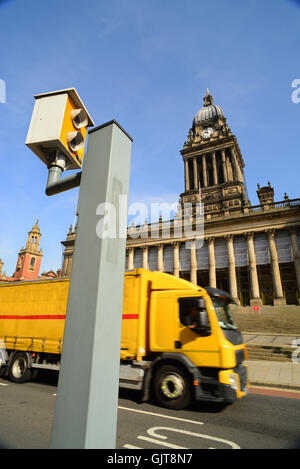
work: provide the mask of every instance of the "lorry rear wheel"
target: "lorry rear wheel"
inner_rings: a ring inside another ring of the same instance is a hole
[[[154,377],[153,384],[153,389],[155,397],[159,404],[167,408],[179,410],[186,408],[190,404],[192,395],[190,381],[188,376],[181,368],[174,365],[162,365],[157,371]]]
[[[12,382],[19,383],[23,383],[30,380],[31,378],[31,370],[29,367],[28,359],[27,354],[26,354],[22,352],[17,352],[13,357],[11,361],[9,366],[8,373],[9,378]]]

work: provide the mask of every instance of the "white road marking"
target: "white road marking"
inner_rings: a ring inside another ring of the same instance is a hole
[[[187,447],[179,446],[174,444],[161,441],[151,438],[143,436],[142,437],[141,435],[136,438],[143,440],[153,443],[170,448],[177,449],[188,449]]]
[[[131,449],[144,449],[133,445],[127,444],[123,445],[124,448]]]
[[[0,383],[1,386],[8,386],[8,384],[4,383]]]
[[[155,416],[170,419],[179,421],[184,422],[191,423],[199,425],[203,425],[204,423],[202,422],[185,419],[177,417],[169,416],[163,414],[153,413],[151,412],[134,409],[120,406],[118,406],[119,409],[124,410],[140,413]]]
[[[235,443],[231,441],[215,437],[209,435],[201,434],[196,433],[185,430],[167,427],[152,427],[147,430],[147,433],[153,437],[165,440],[169,437],[166,436],[157,434],[156,431],[159,430],[165,430],[173,432],[181,433],[185,435],[194,436],[200,438],[206,439],[223,443],[232,447],[232,449],[240,449],[240,447]],[[161,444],[163,444],[162,441]]]
[[[157,433],[158,430],[165,430],[199,438],[216,442],[222,443],[229,446],[233,449],[240,449],[240,447],[234,442],[224,439],[204,434],[201,434],[189,431],[176,428],[167,427],[159,426],[148,428],[147,432],[149,436],[145,436],[141,435],[137,436],[137,439],[142,440],[162,446],[174,449],[188,449],[187,447],[179,446],[169,442],[163,441],[161,440],[167,440],[169,436],[162,435]],[[160,417],[187,423],[197,424],[203,425],[203,422],[186,419],[145,411],[130,408],[121,406],[118,406],[119,409],[153,416],[156,417]],[[133,445],[129,444],[122,445],[124,448],[133,449],[142,449],[138,447]],[[217,449],[214,447],[209,445],[209,449]]]

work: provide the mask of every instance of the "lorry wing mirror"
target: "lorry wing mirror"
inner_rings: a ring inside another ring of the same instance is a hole
[[[210,328],[210,324],[208,314],[206,310],[203,310],[198,312],[198,319],[199,327],[203,329],[208,329]]]
[[[204,298],[199,298],[198,301],[198,307],[200,310],[204,309],[205,311],[206,307],[206,303]]]

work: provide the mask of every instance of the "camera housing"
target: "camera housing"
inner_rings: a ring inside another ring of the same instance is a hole
[[[74,87],[52,92],[35,95],[34,98],[36,99],[30,124],[25,144],[49,167],[58,152],[67,158],[67,164],[65,169],[81,169],[83,162],[84,150],[87,134],[87,128],[93,126],[94,123]]]

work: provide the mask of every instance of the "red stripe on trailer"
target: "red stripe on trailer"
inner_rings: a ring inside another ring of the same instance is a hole
[[[0,319],[65,319],[66,317],[66,315],[0,315]]]

